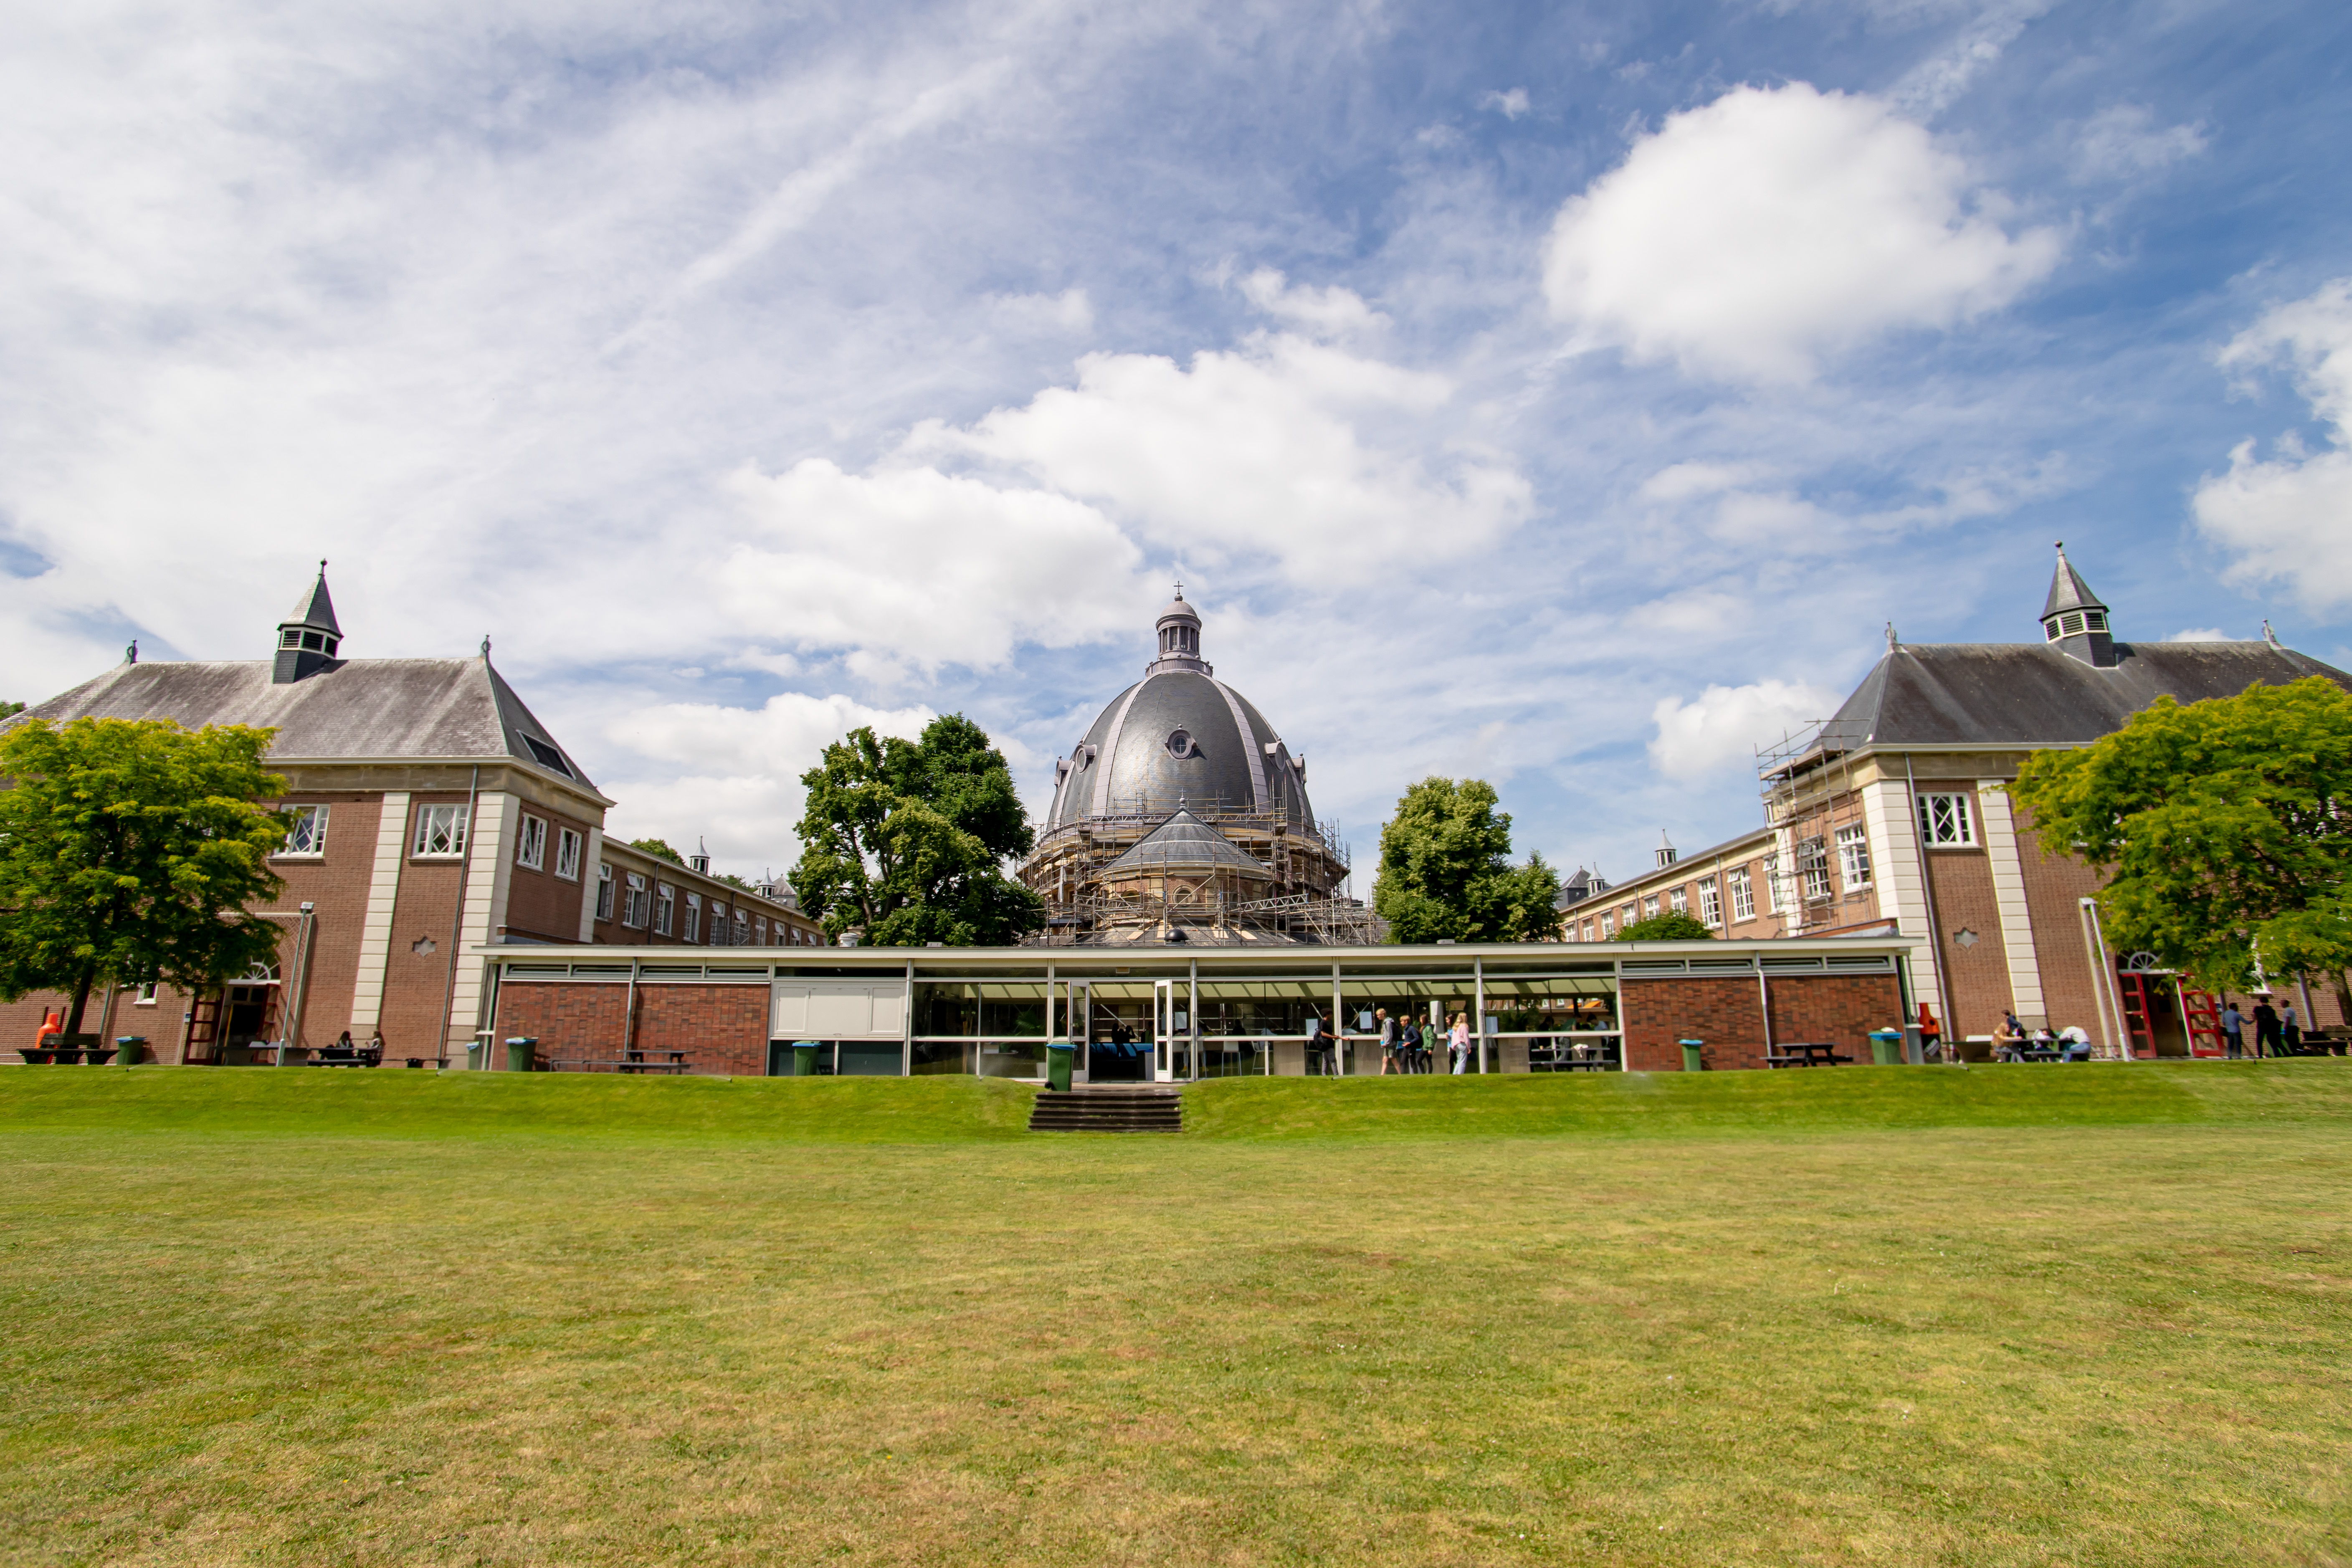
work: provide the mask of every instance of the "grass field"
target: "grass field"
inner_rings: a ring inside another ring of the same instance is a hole
[[[2352,1063],[1223,1083],[1192,1090],[1181,1138],[1028,1137],[1025,1089],[968,1080],[630,1081],[540,1076],[26,1068],[0,1074],[0,1563],[2352,1563]]]

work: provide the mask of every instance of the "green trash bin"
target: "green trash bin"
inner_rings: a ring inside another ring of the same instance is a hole
[[[817,1077],[817,1059],[820,1047],[816,1041],[798,1041],[793,1045],[793,1077]]]
[[[1898,1030],[1881,1030],[1872,1032],[1869,1037],[1874,1064],[1879,1066],[1901,1065],[1903,1061],[1903,1034]]]
[[[148,1043],[144,1037],[122,1037],[116,1039],[118,1064],[123,1066],[135,1066],[144,1060]]]
[[[1047,1083],[1050,1089],[1058,1092],[1067,1092],[1071,1089],[1075,1050],[1073,1046],[1066,1042],[1051,1042],[1047,1047]]]
[[[534,1037],[509,1037],[505,1040],[507,1070],[513,1072],[528,1072],[531,1069],[538,1039]]]
[[[1682,1049],[1683,1060],[1683,1071],[1696,1072],[1703,1070],[1703,1041],[1696,1039],[1684,1039],[1678,1042]]]

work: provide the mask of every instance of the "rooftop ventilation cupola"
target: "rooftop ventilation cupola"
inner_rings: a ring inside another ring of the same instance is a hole
[[[298,602],[290,616],[279,623],[272,680],[278,685],[299,681],[336,660],[341,635],[324,575],[327,563],[322,559],[315,584]]]
[[[2070,657],[2095,668],[2115,668],[2116,660],[2106,608],[2065,556],[2062,541],[2057,543],[2057,559],[2042,620],[2047,644]]]
[[[1194,608],[1183,599],[1181,582],[1175,584],[1175,597],[1157,620],[1158,657],[1146,669],[1147,677],[1179,670],[1211,676],[1214,668],[1200,658],[1202,620]]]

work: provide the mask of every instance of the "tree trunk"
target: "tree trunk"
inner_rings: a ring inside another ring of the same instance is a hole
[[[2347,970],[2333,969],[2328,973],[2329,987],[2334,994],[2344,1026],[2352,1028],[2352,981],[2347,981]],[[2305,1027],[2315,1026],[2316,1019],[2306,1021]]]
[[[87,1004],[93,983],[94,976],[90,971],[86,970],[79,976],[65,1030],[68,1040],[80,1033]]]

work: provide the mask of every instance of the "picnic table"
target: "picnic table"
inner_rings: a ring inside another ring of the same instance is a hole
[[[604,1067],[622,1073],[683,1073],[690,1069],[688,1054],[682,1050],[665,1052],[626,1051],[621,1058],[551,1058],[548,1067],[557,1070],[572,1067],[587,1072]]]
[[[1782,1045],[1776,1050],[1768,1050],[1766,1059],[1769,1066],[1774,1068],[1829,1066],[1853,1062],[1855,1058],[1851,1056],[1839,1054],[1832,1043],[1794,1043]]]
[[[380,1065],[382,1053],[356,1047],[347,1050],[327,1046],[317,1049],[307,1065],[333,1068],[372,1068]]]

